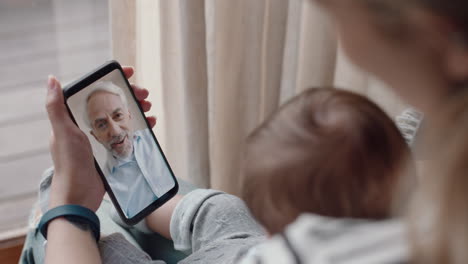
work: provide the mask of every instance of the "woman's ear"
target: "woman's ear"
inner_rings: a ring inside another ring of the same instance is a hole
[[[426,43],[432,51],[440,56],[440,63],[442,64],[442,68],[445,72],[446,76],[454,82],[466,81],[468,78],[468,36],[461,31],[460,27],[445,17],[436,14],[428,10],[419,8],[409,13],[409,17],[410,21],[414,28],[415,36],[420,43]]]
[[[461,33],[457,32],[452,35],[450,40],[450,44],[447,50],[446,55],[446,68],[448,72],[450,77],[457,82],[462,82],[468,80],[468,37]]]

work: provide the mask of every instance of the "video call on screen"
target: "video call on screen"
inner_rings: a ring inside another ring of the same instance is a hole
[[[175,186],[175,182],[161,151],[153,138],[151,129],[146,126],[145,118],[139,109],[120,71],[115,70],[109,74],[73,95],[67,101],[71,111],[80,128],[88,137],[92,146],[94,155],[120,207],[127,218],[131,218],[169,191]]]

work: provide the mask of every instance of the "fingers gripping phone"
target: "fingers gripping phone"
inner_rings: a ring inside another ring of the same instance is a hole
[[[114,205],[125,224],[134,225],[175,195],[178,190],[178,184],[169,164],[139,105],[119,63],[115,61],[110,61],[87,75],[65,87],[64,94],[67,107],[75,123],[89,138],[92,148],[97,170],[101,176],[105,187]]]

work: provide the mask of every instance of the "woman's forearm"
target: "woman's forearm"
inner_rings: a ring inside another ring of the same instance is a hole
[[[72,264],[77,263],[101,263],[101,260],[97,244],[90,229],[81,228],[63,218],[59,218],[50,222],[48,226],[47,236],[48,240],[46,248],[45,264],[68,263]]]
[[[184,196],[178,194],[155,211],[149,215],[146,219],[146,224],[151,230],[160,234],[168,239],[172,239],[170,232],[170,226],[171,218],[175,208],[179,202]]]

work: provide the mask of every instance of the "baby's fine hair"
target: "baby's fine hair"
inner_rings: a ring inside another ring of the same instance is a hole
[[[401,162],[411,151],[393,121],[375,104],[366,98],[357,94],[333,88],[307,89],[284,105],[248,137],[243,163],[243,188],[242,195],[255,218],[272,234],[282,231],[286,225],[292,222],[302,213],[308,212],[331,217],[382,219],[388,218],[392,211],[392,201],[398,181]]]

